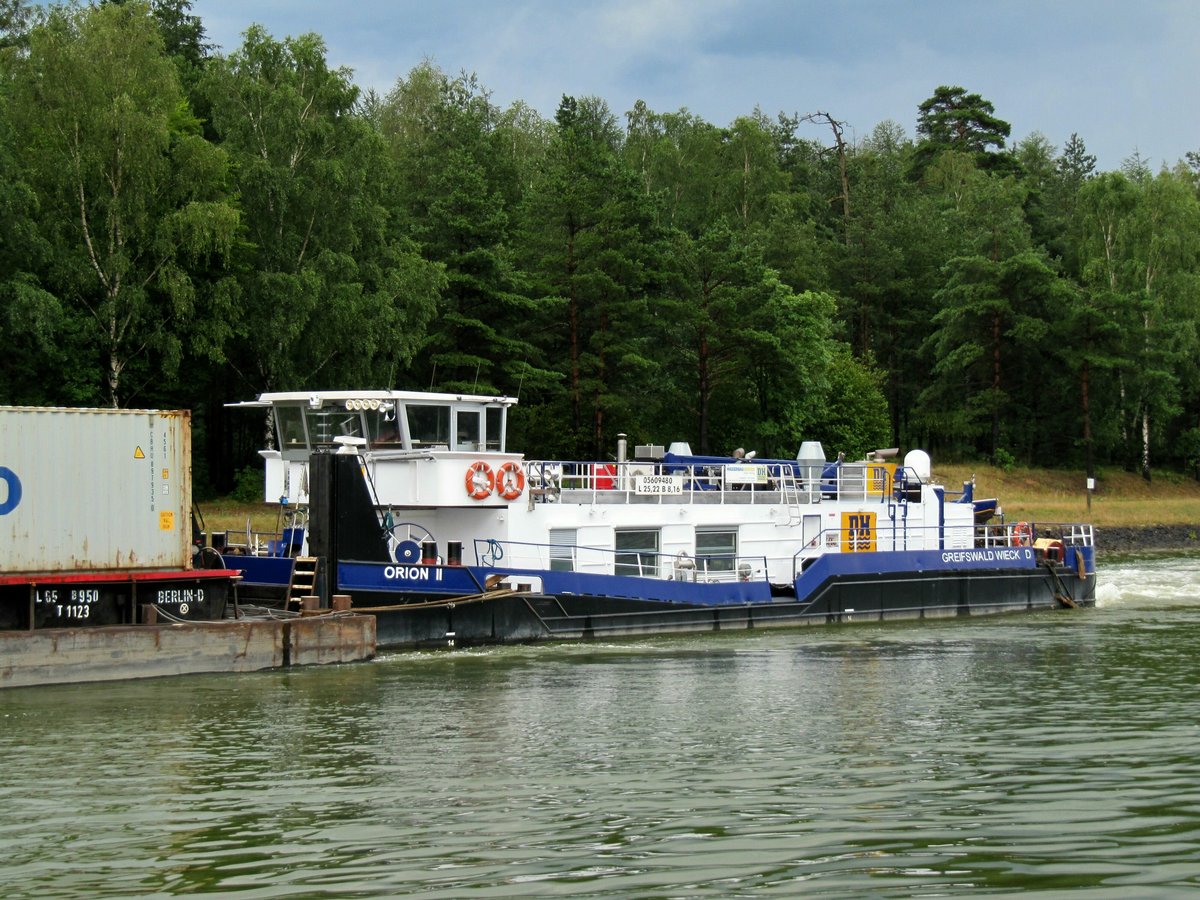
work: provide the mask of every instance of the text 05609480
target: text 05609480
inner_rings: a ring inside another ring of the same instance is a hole
[[[661,474],[641,474],[634,477],[634,490],[637,495],[683,494],[683,477],[679,475]]]

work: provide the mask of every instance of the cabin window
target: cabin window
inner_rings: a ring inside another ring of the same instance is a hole
[[[722,529],[696,529],[696,562],[699,572],[730,572],[734,570],[737,553],[737,529],[720,528]]]
[[[413,448],[440,446],[450,448],[450,410],[449,406],[409,405],[407,409],[409,428]]]
[[[549,533],[549,570],[554,571],[564,571],[569,572],[575,570],[575,555],[577,544],[577,529],[551,529]]]
[[[615,533],[615,573],[619,575],[641,575],[655,578],[658,574],[658,557],[660,546],[659,533],[658,529],[617,529]]]
[[[457,410],[456,415],[456,437],[454,449],[459,451],[470,452],[479,452],[483,449],[482,434],[482,411],[470,410]]]

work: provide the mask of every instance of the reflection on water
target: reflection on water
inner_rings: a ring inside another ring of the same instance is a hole
[[[975,620],[840,626],[677,639],[390,655],[368,664],[288,672],[0,691],[0,859],[0,896],[11,897],[130,897],[216,892],[246,896],[736,896],[960,894],[970,889],[1085,892],[1089,896],[1168,896],[1200,882],[1200,762],[1200,697],[1194,652],[1200,633],[1200,558],[1105,560],[1098,609]]]

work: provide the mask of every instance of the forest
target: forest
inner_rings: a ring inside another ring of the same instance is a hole
[[[701,454],[753,447],[762,456],[791,458],[806,439],[853,458],[876,447],[923,448],[944,459],[1051,466],[1195,469],[1200,459],[1200,151],[1156,172],[1134,151],[1116,171],[1100,171],[1079,134],[1058,149],[1037,132],[1019,141],[990,101],[962,86],[936,85],[917,109],[896,111],[915,131],[889,119],[851,142],[836,109],[772,114],[756,109],[721,126],[682,110],[612,110],[600,96],[564,96],[550,119],[521,102],[500,109],[476,77],[419,62],[384,94],[356,87],[351,70],[331,67],[319,34],[277,38],[252,25],[235,51],[216,54],[188,0],[33,6],[22,0],[0,2],[0,404],[191,409],[196,495],[225,494],[254,467],[265,433],[261,418],[225,405],[278,389],[393,388],[517,396],[508,443],[531,457],[609,459],[621,432],[634,444],[687,440]]]

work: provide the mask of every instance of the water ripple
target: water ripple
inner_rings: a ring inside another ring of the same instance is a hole
[[[0,775],[0,893],[7,898],[170,897],[206,891],[248,897],[509,896],[710,897],[956,894],[972,891],[1167,897],[1200,884],[1199,686],[1193,651],[1200,636],[1200,560],[1132,559],[1107,567],[1098,610],[980,620],[829,627],[757,634],[386,656],[373,664],[245,676],[210,676],[118,685],[73,686],[0,692],[0,751],[10,763]]]

